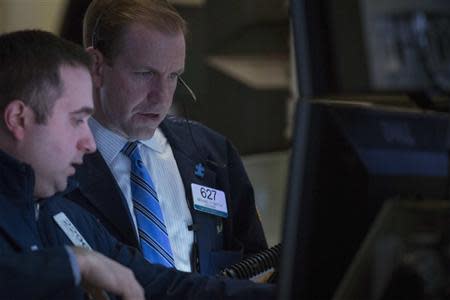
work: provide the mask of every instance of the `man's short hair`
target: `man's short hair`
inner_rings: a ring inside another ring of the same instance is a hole
[[[84,17],[83,30],[83,42],[85,47],[92,47],[98,49],[106,58],[113,59],[120,51],[120,42],[123,32],[127,26],[133,23],[143,24],[164,33],[175,33],[182,32],[185,36],[187,32],[187,26],[185,21],[174,8],[174,7],[165,0],[93,0],[89,6]]]
[[[18,99],[22,101],[34,111],[37,123],[44,123],[51,114],[54,104],[63,92],[64,87],[60,77],[60,70],[62,66],[84,67],[89,71],[91,61],[89,55],[79,46],[71,42],[62,39],[48,32],[37,30],[23,30],[0,35],[0,109],[3,113],[6,106],[12,101]]]

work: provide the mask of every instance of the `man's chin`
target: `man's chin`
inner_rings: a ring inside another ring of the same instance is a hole
[[[46,198],[54,196],[56,193],[65,191],[68,185],[68,181],[67,177],[63,180],[55,181],[49,182],[51,181],[44,182],[37,180],[35,185],[34,190],[33,196],[36,198]],[[65,175],[60,175],[63,176]]]
[[[47,198],[54,196],[58,191],[54,188],[47,188],[45,189],[39,189],[34,192],[34,197],[38,199]]]
[[[58,185],[55,193],[60,192],[62,192],[66,190],[68,185],[68,181],[66,177],[66,180],[62,183],[61,183]]]
[[[152,126],[146,126],[144,127],[134,128],[130,130],[127,133],[129,141],[130,140],[147,140],[153,137],[156,127]]]
[[[55,194],[63,192],[67,189],[68,183],[67,179],[63,182],[57,182],[52,190],[50,191],[50,195],[45,197],[50,197],[55,195]]]

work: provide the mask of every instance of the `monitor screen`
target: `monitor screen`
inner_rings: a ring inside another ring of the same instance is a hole
[[[332,299],[333,295],[369,230],[374,219],[385,201],[394,197],[420,200],[449,198],[448,174],[449,170],[449,116],[442,113],[421,111],[403,108],[385,108],[369,104],[345,103],[322,101],[299,101],[288,183],[283,234],[283,245],[279,279],[279,299]]]
[[[450,1],[442,0],[413,1],[409,0],[384,1],[376,0],[348,0],[344,1],[322,0],[291,0],[291,14],[295,52],[295,59],[311,81],[310,85],[312,96],[345,96],[364,93],[391,94],[417,93],[421,91],[437,93],[450,91],[450,33],[448,29],[450,24]],[[305,93],[305,86],[300,86],[300,92]]]

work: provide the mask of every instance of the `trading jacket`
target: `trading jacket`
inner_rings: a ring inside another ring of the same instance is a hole
[[[57,247],[22,253],[11,253],[0,257],[0,299],[50,299],[55,295],[55,291],[68,288],[72,288],[75,282],[74,275],[68,255],[67,249],[63,247]],[[44,284],[34,284],[38,282],[46,283]]]
[[[39,249],[49,248],[73,244],[55,221],[55,215],[63,213],[70,221],[89,245],[93,249],[109,257],[130,268],[145,290],[147,299],[274,299],[274,287],[269,285],[258,285],[245,281],[233,281],[180,272],[173,269],[168,269],[158,265],[149,264],[136,249],[124,245],[111,236],[98,220],[73,202],[63,198],[63,194],[58,194],[50,198],[37,200],[33,199],[34,181],[34,173],[30,166],[19,162],[5,153],[0,152],[0,255],[5,257],[14,253],[24,253]],[[82,291],[73,284],[59,287],[53,296],[43,299],[80,299]],[[35,289],[39,286],[53,284],[44,280],[50,277],[43,276],[41,281],[33,281],[24,279],[23,288]],[[1,299],[20,299],[18,290],[8,290],[6,295],[0,295]],[[43,274],[52,270],[42,269]]]

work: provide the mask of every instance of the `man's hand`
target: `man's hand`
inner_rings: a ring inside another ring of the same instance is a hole
[[[93,299],[107,299],[106,294],[102,291],[106,291],[116,295],[120,296],[125,300],[144,300],[144,290],[137,281],[132,271],[118,263],[97,252],[77,247],[72,247],[72,249],[79,265],[82,281],[82,285],[89,293]]]

